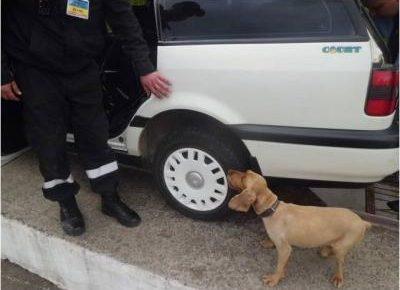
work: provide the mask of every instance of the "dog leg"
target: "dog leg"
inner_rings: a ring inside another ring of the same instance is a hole
[[[331,245],[333,253],[336,259],[337,266],[337,270],[333,277],[331,278],[331,282],[338,288],[342,286],[344,281],[344,276],[343,274],[345,258],[349,250],[357,243],[362,239],[365,230],[364,229],[357,231],[351,232],[335,243]]]
[[[333,255],[333,251],[331,246],[325,246],[321,248],[319,252],[320,256],[324,258],[327,258]]]
[[[269,238],[266,239],[261,241],[260,243],[263,247],[269,249],[269,248],[273,248],[275,247],[275,243],[274,245],[273,241]]]
[[[291,252],[292,248],[286,241],[276,245],[278,253],[278,258],[277,267],[275,273],[271,274],[268,274],[263,276],[263,283],[269,286],[272,287],[278,284],[281,279],[285,277],[285,269],[287,265]]]
[[[343,285],[344,279],[343,273],[345,254],[343,253],[335,253],[335,255],[337,266],[337,270],[336,272],[331,279],[331,281],[335,287],[339,288]]]
[[[344,276],[343,274],[345,258],[346,255],[353,245],[354,244],[354,240],[350,239],[346,237],[346,238],[336,244],[332,246],[333,253],[336,259],[337,268],[336,272],[331,279],[331,281],[335,287],[340,288],[343,284],[344,280]]]

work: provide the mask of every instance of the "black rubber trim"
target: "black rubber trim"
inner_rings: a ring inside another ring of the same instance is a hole
[[[149,120],[149,118],[140,116],[135,116],[131,122],[130,121],[130,126],[133,127],[135,127],[144,128]]]
[[[295,37],[269,38],[259,38],[237,39],[225,39],[221,40],[217,39],[195,40],[177,40],[159,41],[158,44],[160,46],[167,46],[190,45],[201,45],[224,44],[268,44],[301,43],[321,43],[344,42],[369,42],[369,36],[356,35],[351,36],[333,36],[329,37],[325,36]]]
[[[231,125],[232,130],[242,139],[249,140],[298,144],[337,147],[360,148],[380,149],[387,148],[399,148],[399,129],[397,124],[393,124],[390,128],[383,130],[353,130],[331,129],[308,128],[276,126],[245,124],[239,125]]]

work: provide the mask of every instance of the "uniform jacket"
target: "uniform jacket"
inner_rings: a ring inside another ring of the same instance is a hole
[[[2,84],[12,81],[10,66],[12,61],[17,61],[50,71],[62,73],[73,73],[83,69],[104,53],[105,37],[107,30],[106,24],[110,27],[115,37],[120,41],[123,50],[130,58],[135,69],[139,75],[145,75],[155,70],[149,58],[149,50],[145,41],[142,37],[141,29],[129,3],[124,0],[90,0],[88,20],[66,15],[67,0],[44,0],[48,5],[48,14],[39,9],[39,0],[2,0]]]

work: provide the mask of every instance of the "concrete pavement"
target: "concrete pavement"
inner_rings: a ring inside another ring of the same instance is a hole
[[[99,198],[90,192],[87,180],[82,169],[77,161],[77,157],[72,158],[73,175],[81,184],[81,193],[77,196],[87,223],[87,233],[77,238],[65,236],[58,224],[58,211],[56,206],[42,198],[41,187],[42,180],[37,169],[37,162],[30,152],[2,168],[2,213],[5,218],[18,222],[47,236],[55,237],[76,246],[105,256],[125,264],[134,266],[171,281],[177,281],[182,285],[199,289],[265,289],[260,279],[263,274],[274,271],[276,260],[276,250],[265,250],[258,244],[265,236],[265,232],[260,221],[252,215],[235,215],[223,221],[215,222],[194,221],[181,215],[167,205],[157,192],[151,176],[144,172],[127,168],[121,170],[121,196],[140,213],[143,219],[141,226],[133,229],[124,228],[111,219],[102,215],[99,210]],[[349,256],[346,263],[345,282],[345,289],[398,289],[398,260],[398,233],[375,227],[367,235],[365,239]],[[328,281],[334,270],[334,263],[320,258],[315,249],[294,249],[288,268],[288,275],[276,289],[334,289]],[[295,189],[283,188],[277,190],[287,194],[288,191],[299,192]]]

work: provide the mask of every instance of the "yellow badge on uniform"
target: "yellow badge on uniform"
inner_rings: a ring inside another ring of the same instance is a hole
[[[66,14],[70,16],[76,17],[84,19],[89,19],[89,0],[68,0],[67,5],[67,9]]]

